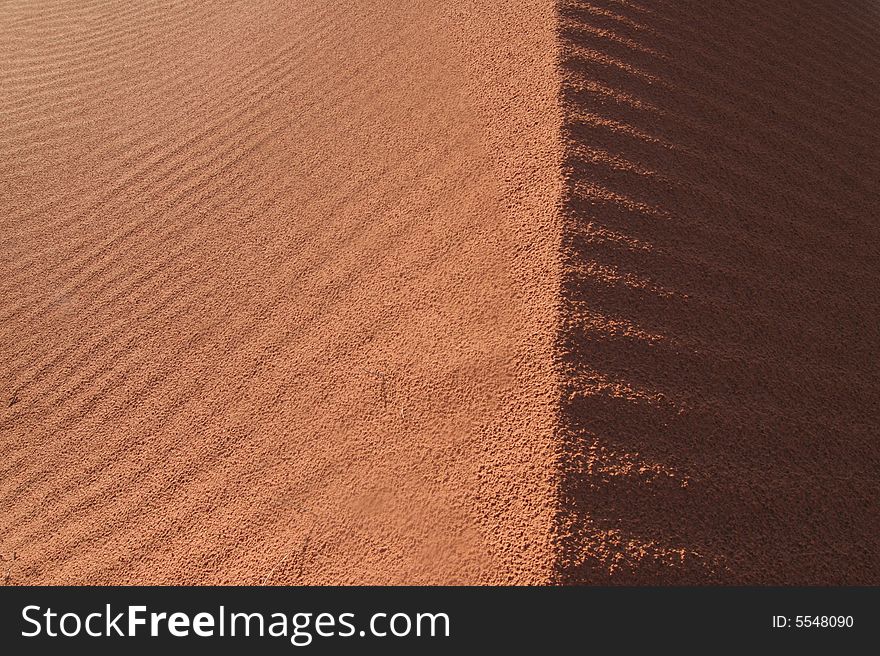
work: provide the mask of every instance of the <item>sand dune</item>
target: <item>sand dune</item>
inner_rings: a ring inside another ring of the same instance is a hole
[[[880,264],[876,210],[880,198],[878,9],[870,3],[713,3],[650,1],[460,0],[437,2],[229,0],[219,1],[0,2],[0,555],[17,557],[4,574],[7,583],[879,583],[878,481]]]

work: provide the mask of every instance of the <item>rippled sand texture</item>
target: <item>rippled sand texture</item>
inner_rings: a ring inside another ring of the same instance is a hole
[[[586,2],[563,0],[560,7],[566,179],[562,349],[564,450],[558,579],[564,582],[663,583],[880,583],[880,380],[880,214],[880,5],[868,2]]]
[[[14,583],[308,583],[533,582],[547,580],[552,564],[555,295],[558,285],[559,126],[554,7],[543,1],[355,1],[125,2],[68,0],[0,4],[0,241],[0,432],[0,554],[19,556],[9,575]]]

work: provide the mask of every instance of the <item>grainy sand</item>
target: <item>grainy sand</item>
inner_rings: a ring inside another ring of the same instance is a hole
[[[554,387],[552,365],[558,262],[559,131],[553,7],[548,2],[270,2],[6,2],[2,10],[2,310],[2,520],[0,553],[19,553],[14,582],[342,583],[509,582],[546,580],[552,564]]]
[[[711,3],[655,0],[241,1],[12,1],[0,2],[0,548],[6,583],[880,583],[880,388],[877,351],[880,346],[880,12],[873,2]]]

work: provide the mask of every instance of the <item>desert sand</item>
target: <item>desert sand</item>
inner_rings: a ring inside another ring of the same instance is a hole
[[[880,9],[872,2],[713,3],[664,0],[238,1],[0,1],[0,554],[8,584],[451,584],[880,583],[880,387],[877,352],[880,345]]]

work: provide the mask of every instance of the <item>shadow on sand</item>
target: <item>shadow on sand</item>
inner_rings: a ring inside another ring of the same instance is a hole
[[[558,580],[564,583],[827,583],[880,583],[880,381],[880,11],[870,3],[774,2],[560,1],[566,181],[564,315],[558,346],[564,385]]]

